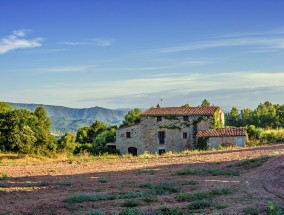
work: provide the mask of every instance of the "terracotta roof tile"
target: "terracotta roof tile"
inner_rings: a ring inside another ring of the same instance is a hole
[[[220,137],[237,136],[245,136],[246,134],[246,129],[244,128],[215,128],[217,129],[212,129],[200,131],[198,132],[196,137],[198,138],[201,137]]]
[[[164,107],[150,108],[144,112],[143,111],[142,116],[157,116],[176,115],[213,115],[215,112],[219,107],[215,107],[211,106],[213,107]]]

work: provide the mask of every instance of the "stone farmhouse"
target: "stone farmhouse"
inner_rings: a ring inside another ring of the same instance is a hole
[[[142,113],[140,123],[125,127],[121,127],[117,130],[115,146],[122,154],[128,154],[138,155],[147,152],[153,154],[160,154],[171,151],[176,152],[186,150],[194,149],[194,143],[197,137],[208,137],[210,146],[215,148],[219,144],[232,141],[234,139],[238,146],[243,146],[244,142],[241,143],[241,138],[236,140],[236,136],[241,137],[243,141],[246,133],[242,132],[238,133],[232,130],[224,129],[215,130],[216,127],[222,127],[224,124],[224,114],[220,107],[211,106],[211,107],[158,107],[150,108]],[[210,140],[211,134],[214,134]],[[222,132],[226,134],[222,136]],[[220,139],[221,136],[222,142]]]

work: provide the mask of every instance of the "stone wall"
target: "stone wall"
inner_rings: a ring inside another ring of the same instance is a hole
[[[141,130],[141,124],[137,124],[137,125],[130,126],[117,129],[116,136],[116,147],[121,153],[122,154],[128,154],[128,149],[129,147],[133,147],[137,148],[137,154],[143,154],[145,150],[144,148],[144,144],[141,141],[142,137]],[[126,136],[126,132],[130,132],[130,138],[127,138]]]
[[[176,152],[193,149],[194,136],[193,131],[194,133],[194,125],[196,125],[197,131],[202,130],[206,130],[213,127],[213,117],[205,116],[189,116],[189,121],[183,121],[183,116],[178,116],[176,117],[162,117],[162,121],[157,121],[157,117],[142,117],[141,123],[142,141],[145,145],[145,150],[150,153],[154,154],[159,152],[159,149],[163,149],[167,152],[169,151]],[[159,144],[158,131],[165,131],[165,144]],[[183,133],[187,133],[187,137],[185,140],[183,137]]]
[[[133,147],[137,148],[137,155],[142,154],[146,152],[153,154],[159,153],[159,150],[165,150],[165,152],[170,152],[168,151],[176,152],[193,149],[193,145],[197,132],[201,130],[206,130],[210,129],[214,127],[214,121],[213,116],[208,116],[188,115],[188,121],[184,121],[183,116],[163,116],[162,121],[158,121],[156,117],[143,116],[140,123],[129,127],[119,128],[116,134],[116,146],[119,151],[123,154],[128,154],[128,147]],[[165,143],[159,143],[158,132],[165,132]],[[126,132],[130,132],[131,136],[130,138],[126,138]],[[186,133],[188,137],[184,138],[184,133]]]
[[[230,146],[234,146],[243,147],[245,146],[246,138],[245,136],[234,136],[230,137],[210,137],[208,141],[209,147],[212,148],[216,148],[220,145],[224,147]]]

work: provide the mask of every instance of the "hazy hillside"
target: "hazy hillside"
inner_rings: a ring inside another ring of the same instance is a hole
[[[43,106],[47,112],[48,116],[52,119],[52,132],[57,133],[65,133],[66,131],[73,132],[77,132],[78,128],[92,124],[95,120],[99,120],[110,125],[115,124],[120,124],[123,120],[126,113],[130,109],[123,109],[113,110],[99,107],[85,108],[81,109],[64,107],[62,106],[57,106],[37,104],[28,104],[12,103],[8,103],[14,108],[27,109],[33,111],[39,106]]]

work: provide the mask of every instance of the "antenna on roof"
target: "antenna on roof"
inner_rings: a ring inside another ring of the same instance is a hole
[[[161,97],[160,102],[161,100],[161,105],[159,106],[163,107],[162,106],[163,99]]]

